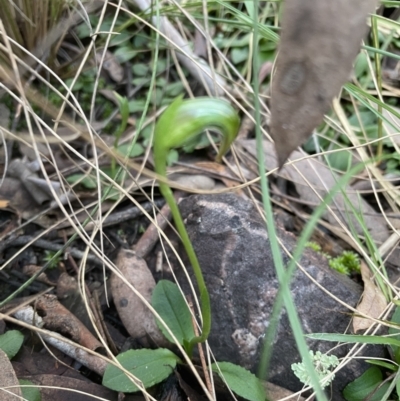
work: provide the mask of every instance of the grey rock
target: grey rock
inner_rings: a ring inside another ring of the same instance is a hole
[[[233,362],[256,372],[260,358],[264,333],[269,321],[278,287],[266,226],[252,203],[233,194],[195,195],[182,200],[179,206],[200,263],[211,298],[212,308],[212,327],[209,343],[217,360]],[[292,280],[291,291],[305,333],[346,333],[351,317],[350,311],[327,294],[298,268]],[[303,387],[291,369],[291,364],[301,361],[285,310],[281,316],[274,344],[269,378],[271,382],[294,391],[299,391]],[[325,258],[306,248],[301,261],[306,273],[315,279],[320,285],[339,299],[353,307],[357,305],[362,291],[361,287],[347,277],[339,274],[328,267]],[[360,360],[355,360],[342,369],[336,376],[331,389],[333,400],[342,400],[341,392],[346,385],[360,375],[368,366]],[[278,235],[284,246],[291,252],[294,248],[296,241],[293,235],[278,227]],[[338,344],[307,339],[310,349],[325,353]],[[176,273],[185,293],[191,293],[184,274],[180,269]],[[368,347],[367,356],[383,356],[384,350],[380,347]],[[332,352],[339,357],[344,357],[350,348],[346,346],[339,346]],[[289,257],[283,256],[287,263]]]

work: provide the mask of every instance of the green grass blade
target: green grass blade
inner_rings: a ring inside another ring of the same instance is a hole
[[[280,248],[277,238],[271,201],[269,195],[268,185],[265,167],[262,142],[263,138],[261,131],[261,117],[259,99],[258,75],[259,71],[258,49],[259,35],[258,12],[259,4],[258,0],[254,0],[253,41],[253,82],[255,113],[255,123],[257,147],[257,154],[261,184],[263,205],[267,219],[267,228],[276,271],[280,286],[281,299],[283,299],[299,352],[310,375],[311,383],[320,401],[328,401],[320,385],[309,352],[293,300],[291,295],[289,286],[290,276],[286,275]],[[258,372],[261,379],[265,379],[267,365],[261,362],[260,367]],[[273,308],[278,315],[280,311],[282,304]],[[274,343],[273,341],[268,344],[264,340],[264,347]],[[278,319],[273,320],[269,325],[276,323]],[[303,249],[306,246],[304,242]]]
[[[381,336],[365,335],[351,335],[347,334],[325,333],[313,333],[307,335],[307,337],[315,340],[348,343],[374,344],[377,345],[389,345],[400,346],[400,340],[390,337]]]

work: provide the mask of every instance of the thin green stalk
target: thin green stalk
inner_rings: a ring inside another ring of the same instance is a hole
[[[127,125],[129,117],[129,106],[127,98],[121,96],[114,92],[118,102],[120,113],[121,121],[119,126],[114,134],[114,142],[113,146],[116,152],[118,151],[118,147],[121,136],[125,132]],[[117,162],[114,156],[111,160],[111,172],[113,179],[116,175],[116,166]],[[130,148],[128,154],[130,154]]]
[[[378,48],[373,47],[365,45],[362,45],[361,48],[370,52],[384,56],[390,57],[395,59],[400,60],[400,55],[395,53]]]
[[[202,320],[202,331],[200,336],[193,338],[188,346],[187,352],[191,357],[193,346],[199,343],[203,342],[207,339],[211,329],[211,311],[210,298],[198,260],[187,232],[174,197],[171,190],[167,184],[160,182],[159,185],[161,193],[170,207],[171,211],[177,230],[180,235],[190,262],[192,266],[195,276],[199,291]]]
[[[381,93],[382,89],[381,59],[379,53],[375,53],[375,68],[376,72],[377,87],[378,93]],[[379,42],[378,33],[377,18],[371,14],[371,20],[373,43],[375,48],[379,50]],[[382,140],[383,134],[383,119],[378,117],[377,123],[378,127],[378,138]],[[378,164],[383,152],[383,140],[378,142],[377,154]],[[382,115],[382,107],[378,104],[378,114]]]
[[[257,148],[257,154],[261,184],[263,205],[268,223],[267,227],[272,254],[279,283],[281,296],[285,305],[288,316],[295,338],[298,349],[305,365],[310,375],[311,383],[320,401],[327,401],[327,398],[320,385],[314,366],[310,357],[308,348],[291,294],[289,286],[290,276],[287,276],[285,270],[279,245],[277,238],[271,201],[269,195],[267,178],[265,168],[263,148],[263,138],[261,130],[261,117],[259,99],[258,77],[259,71],[259,52],[258,48],[259,36],[258,13],[259,0],[254,0],[253,41],[253,84],[255,111],[255,124]],[[262,370],[258,372],[263,380],[266,375],[266,371]],[[279,311],[282,305],[278,305],[275,309]],[[264,347],[274,343],[266,344],[264,340]]]

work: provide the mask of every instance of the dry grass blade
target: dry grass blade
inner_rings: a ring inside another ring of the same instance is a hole
[[[5,31],[9,36],[10,40],[14,41],[27,51],[31,52],[40,58],[44,55],[49,58],[50,65],[52,65],[58,47],[61,42],[59,39],[65,35],[69,26],[75,22],[77,14],[72,14],[74,19],[68,17],[71,6],[75,3],[64,0],[42,0],[34,3],[22,0],[15,0],[11,1],[3,1],[0,10],[0,18],[3,22]],[[19,48],[13,45],[13,52],[18,56],[22,57],[25,53]],[[0,58],[7,62],[8,58],[6,53],[0,52]]]
[[[340,88],[349,76],[353,61],[357,54],[362,39],[366,31],[366,16],[373,11],[376,0],[340,0],[333,2],[328,0],[316,2],[312,0],[286,0],[284,6],[280,52],[277,59],[271,91],[271,135],[275,142],[279,160],[279,166],[282,166],[293,150],[303,143],[311,134],[314,128],[322,121],[324,113],[328,111],[333,97],[338,94]]]

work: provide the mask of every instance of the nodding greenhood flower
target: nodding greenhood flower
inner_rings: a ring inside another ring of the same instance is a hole
[[[323,354],[318,350],[314,355],[314,352],[310,350],[309,352],[322,388],[326,387],[331,383],[334,378],[334,374],[332,374],[332,370],[339,364],[339,360],[335,355],[331,355]],[[304,362],[299,363],[295,363],[291,365],[292,370],[299,380],[307,386],[311,384],[311,381],[309,373],[306,369]]]
[[[240,119],[234,108],[224,99],[202,98],[184,100],[179,96],[163,113],[156,124],[153,144],[155,171],[162,177],[166,177],[166,170],[168,153],[171,149],[182,146],[186,142],[207,129],[215,129],[221,133],[222,139],[219,152],[217,156],[217,161],[221,160],[238,134]],[[203,322],[201,335],[196,337],[187,345],[186,350],[190,356],[195,344],[206,341],[211,327],[211,309],[209,296],[201,269],[170,187],[165,182],[159,181],[159,189],[170,207],[176,226],[192,266],[199,290],[201,313]]]

